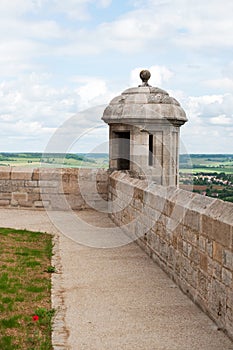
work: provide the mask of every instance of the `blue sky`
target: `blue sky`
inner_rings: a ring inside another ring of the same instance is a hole
[[[182,129],[181,136],[183,145],[189,153],[233,153],[233,47],[232,43],[233,31],[232,17],[233,3],[229,0],[212,0],[208,3],[201,0],[65,0],[0,0],[0,152],[15,151],[44,151],[53,134],[78,112],[89,109],[87,113],[78,114],[78,135],[85,134],[70,146],[70,151],[88,152],[108,139],[107,129],[101,120],[100,110],[96,111],[94,107],[107,104],[114,96],[131,86],[136,86],[140,83],[138,73],[142,67],[150,69],[152,74],[151,84],[165,89],[180,102],[187,114],[189,121]]]

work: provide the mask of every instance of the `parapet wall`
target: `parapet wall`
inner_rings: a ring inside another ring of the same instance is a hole
[[[104,169],[80,169],[62,168],[58,169],[48,168],[39,168],[35,169],[14,167],[0,167],[0,207],[11,208],[9,207],[20,208],[32,208],[36,209],[43,208],[55,210],[67,210],[71,209],[76,210],[85,209],[90,207],[99,208],[106,204],[108,196],[108,172]]]
[[[172,187],[164,187],[153,184],[148,187],[145,181],[134,179],[122,172],[115,172],[110,176],[109,185],[109,200],[113,201],[111,217],[116,224],[121,226],[129,234],[135,233],[139,245],[147,252],[152,259],[162,267],[187,295],[205,311],[216,323],[220,328],[225,330],[232,339],[233,337],[233,281],[232,277],[233,267],[233,204],[206,197]]]

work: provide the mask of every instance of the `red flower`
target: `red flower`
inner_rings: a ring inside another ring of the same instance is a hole
[[[35,315],[32,317],[33,321],[38,321],[39,320],[39,316],[37,315]]]

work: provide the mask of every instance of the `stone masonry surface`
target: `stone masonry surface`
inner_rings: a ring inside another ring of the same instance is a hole
[[[80,169],[62,168],[58,169],[48,168],[39,168],[35,169],[15,167],[0,167],[0,208],[33,208],[37,209],[44,208],[56,210],[67,210],[72,209],[77,210],[89,208],[93,206],[100,208],[106,204],[106,200],[108,196],[108,175],[107,170],[101,169]]]
[[[233,208],[232,204],[188,192],[172,187],[164,187],[152,184],[149,187],[145,181],[134,179],[124,172],[115,172],[110,176],[109,191],[109,199],[112,203],[112,212],[111,217],[116,224],[121,226],[128,234],[134,235],[138,243],[148,254],[153,260],[161,266],[182,290],[186,294],[196,303],[215,321],[219,328],[224,329],[233,340]]]

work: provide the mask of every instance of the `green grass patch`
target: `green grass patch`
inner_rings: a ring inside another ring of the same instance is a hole
[[[32,232],[24,230],[0,229],[0,240],[1,244],[0,259],[0,349],[9,350],[24,350],[28,349],[35,350],[48,350],[52,349],[51,338],[51,324],[54,310],[51,310],[51,276],[46,271],[51,264],[52,250],[52,237],[46,233]]]

